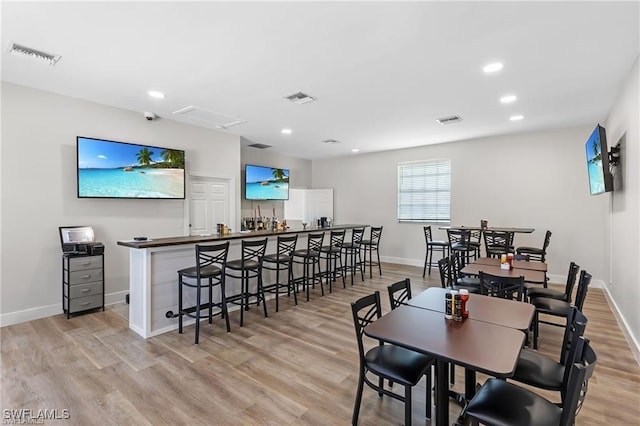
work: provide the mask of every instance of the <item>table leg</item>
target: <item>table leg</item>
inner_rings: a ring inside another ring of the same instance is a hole
[[[443,426],[448,425],[449,419],[449,406],[448,383],[448,363],[441,359],[437,359],[436,366],[436,393],[435,397],[436,409],[436,426]]]
[[[476,374],[475,370],[473,370],[466,368],[465,371],[465,398],[467,402],[471,400],[475,395],[476,389]]]

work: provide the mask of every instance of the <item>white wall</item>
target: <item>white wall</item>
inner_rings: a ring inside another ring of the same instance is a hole
[[[140,235],[152,237],[184,235],[184,200],[151,200],[77,199],[76,194],[76,135],[181,149],[186,150],[187,173],[236,178],[235,198],[236,212],[240,210],[240,140],[237,136],[166,120],[146,121],[141,112],[128,111],[2,82],[2,124],[1,189],[2,197],[1,238],[2,252],[0,320],[2,325],[61,312],[61,264],[58,225],[92,225],[97,239],[105,244],[105,290],[109,300],[123,300],[128,287],[129,273],[128,249],[116,245],[117,241]]]
[[[397,166],[399,162],[440,158],[449,158],[452,162],[452,224],[479,225],[481,219],[488,219],[489,225],[531,227],[537,230],[532,234],[517,234],[514,245],[542,245],[545,231],[550,228],[553,234],[547,257],[551,276],[565,277],[571,260],[592,272],[595,281],[608,278],[608,254],[606,248],[607,196],[589,196],[585,161],[584,144],[596,123],[589,126],[532,133],[494,137],[317,161],[313,162],[313,186],[334,188],[335,216],[336,223],[365,223],[384,226],[380,249],[381,256],[391,261],[419,265],[423,265],[425,248],[422,224],[396,223]],[[436,231],[435,239],[446,239],[445,231]]]
[[[241,160],[243,173],[246,164],[258,165],[279,168],[289,169],[290,173],[290,188],[311,188],[311,179],[312,161],[283,155],[275,153],[268,149],[259,149],[242,145],[241,152]],[[259,205],[262,216],[272,217],[272,209],[275,205],[276,215],[280,220],[284,217],[284,201],[253,201],[244,199],[244,188],[241,195],[242,217],[253,217],[255,210]],[[244,186],[244,172],[242,178],[242,186]]]
[[[610,227],[611,233],[611,269],[606,288],[619,313],[619,318],[632,340],[636,355],[640,361],[640,298],[640,265],[639,261],[640,245],[640,211],[639,207],[640,179],[640,152],[639,148],[640,134],[640,90],[639,81],[640,69],[639,58],[633,69],[605,124],[609,148],[622,139],[622,166],[621,171],[622,189],[614,192],[610,195],[611,199]]]

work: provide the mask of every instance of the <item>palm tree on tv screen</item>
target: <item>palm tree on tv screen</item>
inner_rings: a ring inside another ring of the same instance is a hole
[[[151,162],[151,158],[153,154],[153,152],[144,147],[138,152],[137,157],[138,162],[143,165],[149,165]]]
[[[184,156],[183,151],[173,150],[166,149],[161,152],[161,155],[164,161],[174,168],[184,168]]]
[[[286,176],[284,173],[283,169],[273,169],[272,174],[275,180],[278,181],[282,181],[284,180]]]

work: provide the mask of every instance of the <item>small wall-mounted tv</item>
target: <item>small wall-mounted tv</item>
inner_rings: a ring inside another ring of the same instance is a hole
[[[77,141],[77,198],[181,199],[185,199],[185,152],[181,150],[91,138],[78,136]]]
[[[246,165],[245,170],[245,199],[250,200],[289,200],[289,169],[284,169],[253,165]]]
[[[585,144],[590,193],[595,195],[607,192],[613,191],[613,177],[609,169],[608,150],[605,129],[598,124]]]

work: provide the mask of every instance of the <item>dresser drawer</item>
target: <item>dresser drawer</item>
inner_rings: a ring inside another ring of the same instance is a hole
[[[71,313],[90,309],[102,307],[102,302],[103,298],[102,294],[97,294],[95,295],[82,297],[69,300],[69,310]]]
[[[104,267],[103,266],[103,256],[83,256],[81,257],[73,257],[67,258],[68,264],[68,269],[70,272],[100,268]]]
[[[76,271],[69,273],[69,285],[74,286],[74,285],[90,283],[93,282],[98,281],[102,282],[103,278],[103,270],[101,267],[100,269],[84,270]]]
[[[67,290],[65,286],[64,293],[65,296],[71,298],[75,298],[98,294],[103,294],[103,283],[100,281],[87,284],[80,284],[68,287],[70,294],[67,294]]]

